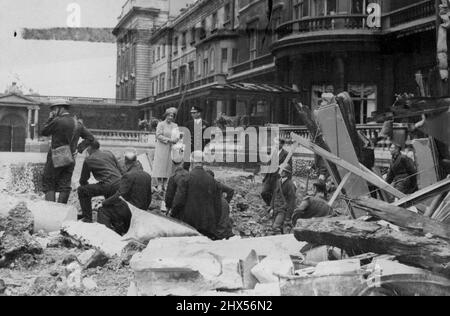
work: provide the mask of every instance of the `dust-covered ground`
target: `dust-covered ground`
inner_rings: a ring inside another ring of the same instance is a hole
[[[98,288],[88,290],[84,288],[77,290],[69,289],[64,281],[68,274],[66,267],[72,259],[82,253],[85,249],[72,248],[61,245],[57,245],[52,248],[46,247],[42,255],[26,255],[12,264],[8,268],[0,269],[0,295],[25,296],[33,295],[82,296],[126,296],[133,274],[127,263],[118,258],[109,261],[105,266],[98,268],[83,270],[82,279],[87,278],[95,282]],[[231,217],[234,223],[234,233],[244,238],[265,236],[270,234],[272,221],[268,213],[268,208],[261,199],[260,194],[262,186],[262,176],[238,169],[207,167],[214,171],[217,180],[235,189],[235,195],[231,204],[232,208]],[[294,181],[297,186],[298,198],[299,202],[305,194],[306,179],[302,177],[294,177]],[[71,203],[79,207],[76,192],[72,192]],[[158,207],[161,201],[160,197],[154,195],[153,207]],[[312,182],[308,187],[312,188]]]

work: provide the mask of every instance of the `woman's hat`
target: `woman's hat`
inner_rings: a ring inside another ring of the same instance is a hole
[[[178,109],[177,109],[173,107],[166,109],[165,113],[164,114],[164,118],[171,114],[176,115],[177,115]]]

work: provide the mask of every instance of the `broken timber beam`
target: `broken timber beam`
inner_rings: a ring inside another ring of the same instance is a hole
[[[355,220],[349,220],[341,218],[323,218],[321,219],[315,219],[298,221],[294,233],[297,240],[320,245],[324,245],[336,247],[344,250],[349,253],[356,252],[362,253],[373,252],[379,254],[388,254],[396,256],[397,260],[404,264],[422,268],[450,277],[450,244],[444,240],[436,238],[434,239],[415,235],[405,231],[397,232],[372,222],[366,222]]]
[[[375,217],[389,222],[401,227],[415,231],[421,232],[424,234],[430,234],[450,241],[450,225],[444,224],[407,210],[403,208],[392,205],[382,201],[369,198],[361,198],[359,199],[354,199],[351,203],[356,207],[363,209]]]
[[[370,173],[359,168],[353,165],[338,157],[324,149],[314,144],[310,141],[294,133],[290,136],[301,145],[306,148],[321,156],[325,159],[343,168],[360,177],[397,198],[403,198],[407,196],[399,191],[371,172]]]
[[[392,205],[400,207],[407,207],[411,205],[415,205],[422,202],[427,200],[437,195],[450,191],[450,178],[449,178],[427,187],[395,202]]]

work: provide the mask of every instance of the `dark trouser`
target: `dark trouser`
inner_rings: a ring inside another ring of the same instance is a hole
[[[222,208],[221,217],[219,223],[217,227],[217,232],[216,234],[218,239],[228,239],[234,236],[233,232],[232,231],[232,220],[230,219],[229,212],[229,205],[225,198],[222,197]]]
[[[127,204],[121,201],[114,205],[103,207],[100,210],[98,216],[98,223],[105,225],[105,226],[123,236],[127,233],[130,227],[131,220],[132,214]]]
[[[276,187],[277,180],[279,179],[279,174],[277,173],[273,173],[275,174],[267,174],[264,179],[263,182],[263,186],[261,194],[262,199],[263,199],[267,206],[271,206],[272,202],[273,194]]]
[[[88,220],[92,220],[92,198],[100,196],[104,196],[105,198],[109,198],[117,192],[120,182],[112,185],[99,183],[95,184],[90,184],[78,187],[78,192],[79,200],[82,211],[83,217]]]
[[[47,158],[46,164],[44,169],[43,182],[43,190],[45,193],[52,192],[71,192],[71,181],[73,173],[75,167],[75,163],[66,167],[54,168],[52,159],[51,152],[49,152]]]

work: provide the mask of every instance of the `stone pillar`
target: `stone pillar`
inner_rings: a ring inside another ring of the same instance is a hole
[[[346,90],[345,81],[345,54],[339,53],[334,56],[334,66],[335,76],[334,83],[335,93],[336,95]]]
[[[31,138],[31,132],[32,116],[32,108],[28,108],[28,115],[27,119],[28,117],[27,124],[27,139],[30,140]]]
[[[37,108],[35,109],[34,126],[34,135],[33,135],[35,140],[39,139],[38,138],[39,121],[39,108]]]

